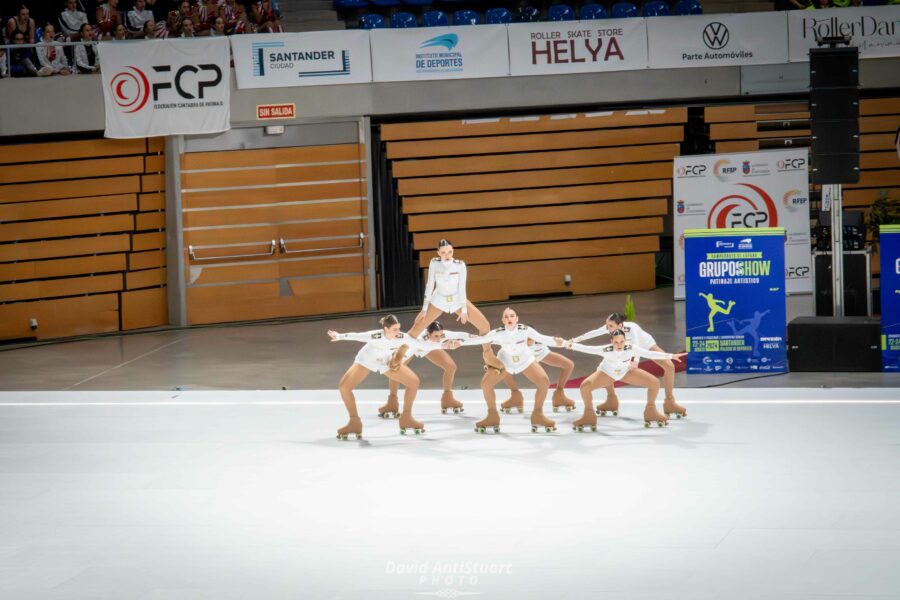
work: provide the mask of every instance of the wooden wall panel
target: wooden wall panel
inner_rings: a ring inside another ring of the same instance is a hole
[[[19,202],[120,194],[136,193],[140,191],[140,178],[136,176],[123,176],[98,179],[80,179],[57,182],[48,182],[6,185],[0,188],[0,203]]]
[[[0,282],[21,281],[81,275],[118,272],[126,270],[126,257],[124,253],[103,255],[28,262],[0,263]]]
[[[137,196],[133,194],[123,194],[96,197],[17,203],[13,204],[0,204],[0,223],[6,222],[58,218],[65,217],[126,212],[132,212],[137,210]]]
[[[351,198],[365,200],[365,188],[361,182],[344,182],[342,183],[326,183],[268,188],[224,190],[205,192],[198,192],[186,189],[182,191],[183,208],[190,210],[219,207],[289,202]]]
[[[659,250],[659,236],[639,236],[573,241],[556,241],[549,243],[520,244],[461,249],[453,254],[470,265],[505,263],[580,257],[655,252]],[[434,250],[419,252],[419,266],[426,269],[434,254]]]
[[[113,332],[119,330],[119,317],[118,294],[102,294],[97,295],[19,303],[0,304],[0,339],[6,340],[15,339],[35,338],[40,340],[98,333]],[[31,318],[38,319],[38,328],[32,332],[28,324]]]
[[[130,235],[104,235],[92,237],[8,244],[0,244],[0,262],[22,261],[71,256],[78,256],[126,251],[130,249],[131,242]]]
[[[145,154],[146,146],[144,139],[95,139],[93,140],[73,141],[46,143],[0,145],[0,164],[42,162],[70,160],[108,156],[135,155]]]
[[[161,326],[168,324],[166,288],[160,287],[148,289],[124,292],[121,295],[121,311],[122,331]]]
[[[56,162],[46,162],[0,167],[0,184],[35,182],[45,181],[50,177],[58,180],[91,178],[130,174],[143,171],[143,156],[138,156],[120,157],[87,160]]]

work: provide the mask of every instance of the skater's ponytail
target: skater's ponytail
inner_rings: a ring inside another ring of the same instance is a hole
[[[397,317],[392,314],[388,314],[380,318],[379,323],[382,327],[382,328],[386,329],[395,325],[399,324]]]
[[[616,329],[610,333],[610,335],[611,339],[619,336],[624,337],[626,337],[624,330],[620,329]]]
[[[612,321],[618,325],[620,325],[624,323],[626,319],[624,315],[618,312],[614,312],[607,317],[607,321]]]
[[[440,331],[444,329],[442,325],[439,321],[434,321],[428,325],[426,329],[427,333],[429,336],[434,333]]]
[[[445,239],[441,239],[438,243],[437,247],[437,251],[444,247],[448,246],[452,246],[451,242],[449,240]]]

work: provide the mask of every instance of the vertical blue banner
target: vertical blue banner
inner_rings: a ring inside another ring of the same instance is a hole
[[[786,372],[785,230],[781,228],[755,228],[751,229],[697,229],[685,231],[686,348],[689,352],[687,363],[687,373],[727,373]]]
[[[900,372],[900,225],[881,225],[880,230],[880,265],[882,348],[882,359],[883,371],[890,372]]]

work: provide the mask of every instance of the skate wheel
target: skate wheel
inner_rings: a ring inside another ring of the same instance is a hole
[[[406,429],[402,429],[401,427],[400,432],[401,435],[406,435]]]
[[[524,413],[524,409],[522,407],[518,407],[516,410],[518,414],[522,414]]]
[[[612,415],[614,416],[618,416],[618,411],[612,411]]]
[[[498,426],[494,426],[493,429],[495,433],[499,433],[500,431],[500,427]]]
[[[572,412],[574,409],[574,407],[572,406],[567,406],[566,409],[567,412]]]
[[[590,427],[592,432],[596,432],[597,431],[597,427],[598,426],[594,425]]]
[[[477,433],[485,433],[485,428],[481,427],[477,427],[473,430]]]
[[[551,429],[551,427],[545,427],[545,432],[550,433],[550,432],[554,432],[556,431],[556,427],[554,425]]]
[[[342,435],[343,434],[338,434],[337,437],[338,440],[346,440],[346,436]]]
[[[555,406],[554,406],[552,410],[554,411],[552,412],[559,412],[559,408]]]
[[[461,408],[454,408],[453,410],[454,414],[458,414],[463,412],[463,409]]]
[[[647,428],[651,427],[650,426],[650,422],[646,421],[644,423],[644,427]]]
[[[676,416],[677,419],[682,419],[685,415],[686,417],[686,412],[683,416],[681,413],[677,413]]]
[[[442,408],[441,411],[442,414],[447,414],[447,410],[446,408]]]
[[[573,431],[583,431],[583,427],[581,426],[574,426],[572,427]]]
[[[537,426],[533,425],[531,428],[532,433],[533,433],[537,432],[538,428]]]
[[[423,433],[424,433],[425,430],[423,429],[414,429],[415,435],[419,435]]]
[[[658,427],[666,427],[668,423],[667,421],[662,421],[658,422]]]

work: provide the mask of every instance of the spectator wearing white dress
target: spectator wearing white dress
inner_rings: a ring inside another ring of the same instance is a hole
[[[70,75],[71,71],[62,46],[59,42],[55,40],[55,29],[53,25],[48,23],[44,26],[42,34],[42,39],[36,50],[37,57],[40,65],[40,70],[49,70],[50,74],[66,75]]]
[[[93,28],[90,24],[85,23],[80,30],[81,40],[88,43],[76,46],[75,49],[75,62],[78,73],[96,73],[100,72],[99,54],[98,44],[94,43],[94,32]]]
[[[59,14],[59,22],[61,29],[61,33],[65,34],[71,41],[79,41],[81,27],[88,22],[87,15],[83,12],[77,10],[77,0],[66,0],[65,5],[65,9]]]
[[[153,12],[146,8],[145,0],[135,0],[134,6],[126,15],[126,25],[133,37],[144,37],[143,29],[146,22],[155,20]]]

